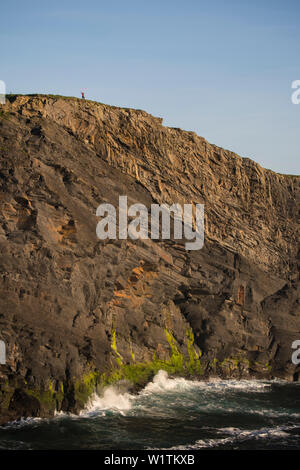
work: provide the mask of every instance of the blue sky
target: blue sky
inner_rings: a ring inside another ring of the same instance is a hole
[[[163,117],[166,125],[194,131],[213,143],[254,159],[263,166],[282,173],[300,174],[300,106],[291,103],[291,82],[300,78],[300,2],[296,0],[251,0],[219,0],[204,1],[184,0],[70,1],[65,0],[46,2],[33,0],[21,1],[11,0],[1,5],[1,56],[0,79],[6,82],[7,90],[16,93],[49,93],[78,96],[84,90],[87,98],[115,105],[143,109],[154,115]]]

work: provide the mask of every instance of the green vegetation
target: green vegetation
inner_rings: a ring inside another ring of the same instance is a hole
[[[113,327],[112,334],[112,342],[111,347],[114,353],[113,357],[117,363],[117,367],[111,371],[103,374],[99,378],[99,384],[103,387],[120,381],[125,380],[139,387],[143,386],[152,379],[159,370],[164,370],[171,375],[192,376],[203,374],[200,361],[201,352],[198,353],[194,344],[194,337],[192,331],[188,329],[186,335],[188,353],[189,357],[185,357],[180,351],[179,347],[172,333],[166,327],[165,331],[166,337],[171,350],[171,354],[169,358],[165,360],[157,359],[155,351],[152,361],[143,363],[136,363],[132,348],[132,344],[130,342],[130,352],[134,363],[130,364],[124,364],[123,358],[117,350],[116,337],[116,331]]]
[[[100,373],[93,364],[88,364],[88,371],[80,378],[71,380],[69,384],[65,385],[61,382],[56,386],[51,379],[44,390],[31,389],[24,380],[24,392],[38,399],[44,411],[53,414],[56,409],[61,409],[64,398],[71,399],[74,403],[76,409],[83,409],[91,395],[96,391],[101,392],[106,386],[123,381],[131,383],[137,390],[143,387],[162,369],[172,376],[176,375],[190,378],[204,376],[203,366],[201,362],[202,351],[195,345],[193,332],[189,327],[186,331],[186,344],[183,348],[179,346],[171,331],[165,328],[165,335],[170,348],[170,356],[163,360],[157,358],[157,352],[153,353],[152,361],[146,362],[136,362],[131,341],[129,344],[132,363],[127,363],[117,349],[117,334],[116,329],[113,325],[111,343],[112,367],[110,371]],[[243,356],[234,358],[225,358],[222,362],[215,358],[208,365],[212,371],[229,377],[234,373],[250,369],[250,361]],[[1,386],[0,393],[0,405],[3,410],[8,407],[14,388],[7,383]],[[270,363],[258,365],[270,371]],[[181,352],[186,347],[186,356]]]
[[[117,350],[116,341],[116,330],[117,329],[113,328],[112,333],[112,340],[111,347],[114,353],[114,358],[119,366],[121,366],[123,363],[123,358],[119,353]]]
[[[165,332],[167,340],[171,349],[171,356],[169,361],[175,368],[178,373],[183,372],[185,367],[184,360],[184,358],[178,347],[177,343],[172,334],[172,333],[165,329]]]
[[[8,381],[7,381],[1,386],[0,395],[0,409],[7,409],[9,406],[10,400],[13,394],[14,390],[11,386],[10,388]]]
[[[79,380],[75,381],[74,393],[74,397],[79,406],[79,407],[83,408],[87,402],[89,398],[96,390],[100,380],[100,373],[95,370],[86,374]]]
[[[59,409],[64,398],[64,392],[63,383],[59,383],[59,390],[57,391],[55,390],[53,382],[50,379],[47,390],[38,390],[30,388],[26,388],[24,391],[29,395],[34,397],[39,400],[42,407],[47,410],[54,412],[58,407]]]
[[[202,369],[200,359],[202,354],[200,350],[199,349],[199,354],[197,351],[194,344],[194,335],[192,329],[187,329],[186,336],[188,352],[190,361],[189,362],[189,369],[191,372],[194,371],[200,374],[202,373]]]
[[[135,361],[135,356],[133,351],[133,347],[131,341],[130,342],[130,349],[131,357],[133,361],[134,363]]]

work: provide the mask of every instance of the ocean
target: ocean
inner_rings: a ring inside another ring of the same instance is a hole
[[[60,449],[149,450],[153,449],[176,450],[220,449],[224,450],[243,449],[253,450],[258,449],[300,449],[300,383],[291,383],[279,380],[270,381],[258,380],[222,380],[196,381],[169,377],[165,371],[160,371],[150,383],[136,395],[120,391],[112,385],[105,390],[103,396],[94,395],[79,416],[57,413],[53,419],[29,418],[0,427],[0,449]]]

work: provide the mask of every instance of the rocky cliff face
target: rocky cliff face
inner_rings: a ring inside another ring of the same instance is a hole
[[[291,343],[300,337],[299,224],[300,177],[280,175],[260,167],[257,163],[210,144],[194,133],[162,126],[162,120],[139,110],[124,109],[77,99],[36,95],[32,96],[10,96],[0,113],[1,198],[0,239],[0,337],[7,345],[7,364],[0,366],[0,392],[1,422],[27,415],[51,415],[55,409],[78,411],[95,387],[122,380],[141,386],[160,368],[176,373],[201,376],[216,375],[228,377],[277,376],[297,380],[300,369],[291,362]],[[129,205],[139,201],[149,207],[151,203],[205,203],[205,245],[200,251],[186,251],[182,240],[99,240],[96,236],[96,207],[105,201],[118,206],[118,195],[127,195]]]

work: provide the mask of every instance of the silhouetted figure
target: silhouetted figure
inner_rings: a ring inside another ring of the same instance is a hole
[[[81,92],[82,98],[82,99],[86,99],[85,98],[84,92]]]

